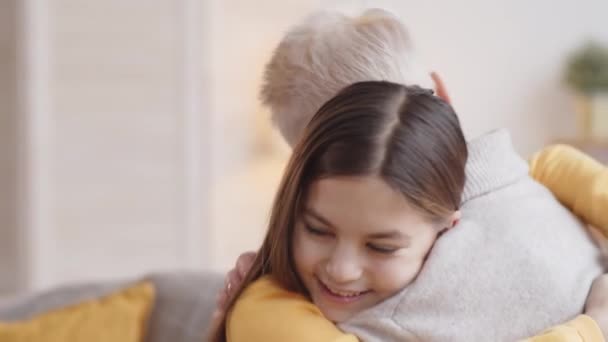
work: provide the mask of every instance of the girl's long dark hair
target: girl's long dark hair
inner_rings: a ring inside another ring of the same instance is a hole
[[[303,207],[307,190],[312,182],[323,177],[376,175],[385,180],[388,184],[402,193],[411,204],[432,220],[442,220],[458,209],[465,180],[465,166],[468,154],[465,140],[457,116],[452,107],[436,96],[429,90],[380,81],[359,82],[345,88],[320,108],[306,128],[303,137],[294,149],[275,198],[265,239],[249,272],[229,303],[225,312],[229,312],[245,288],[262,276],[270,274],[284,289],[306,294],[306,290],[296,273],[291,250],[294,227]],[[226,341],[226,316],[214,328],[211,340],[215,342]]]

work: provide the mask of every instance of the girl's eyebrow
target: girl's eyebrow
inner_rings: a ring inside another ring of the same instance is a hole
[[[304,212],[305,215],[307,215],[311,216],[325,225],[329,226],[331,228],[335,228],[335,226],[327,219],[317,212],[312,208],[306,208]]]

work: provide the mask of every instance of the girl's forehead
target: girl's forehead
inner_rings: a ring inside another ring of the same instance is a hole
[[[376,176],[359,176],[357,177],[334,177],[322,179],[315,182],[310,186],[303,213],[307,217],[336,229],[347,229],[348,231],[366,234],[414,230],[418,227],[428,224],[424,216],[417,211],[409,204],[404,195],[392,188],[383,180]]]
[[[313,182],[309,187],[307,192],[306,203],[310,206],[316,204],[335,206],[342,204],[348,207],[348,205],[360,207],[364,206],[377,207],[402,211],[412,208],[403,194],[393,188],[380,177],[373,175],[368,176],[343,176],[323,178]]]

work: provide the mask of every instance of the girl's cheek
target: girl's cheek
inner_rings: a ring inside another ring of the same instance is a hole
[[[309,268],[313,268],[317,263],[321,262],[328,248],[327,243],[320,241],[309,236],[304,232],[299,232],[295,234],[294,246],[295,262],[302,267]]]
[[[399,291],[404,288],[412,282],[418,273],[421,263],[409,260],[406,258],[396,258],[389,261],[385,260],[376,261],[371,268],[374,285],[377,291],[384,292],[388,295],[391,295]]]

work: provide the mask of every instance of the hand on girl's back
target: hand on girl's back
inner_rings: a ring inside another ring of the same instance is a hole
[[[234,295],[234,291],[240,286],[244,278],[250,269],[257,254],[254,252],[245,252],[238,257],[235,267],[228,272],[225,278],[224,286],[218,295],[216,307],[216,313],[224,311],[229,300]]]
[[[604,337],[608,337],[608,273],[597,277],[593,283],[586,302],[585,309],[585,314],[593,318],[599,326],[603,333]]]

